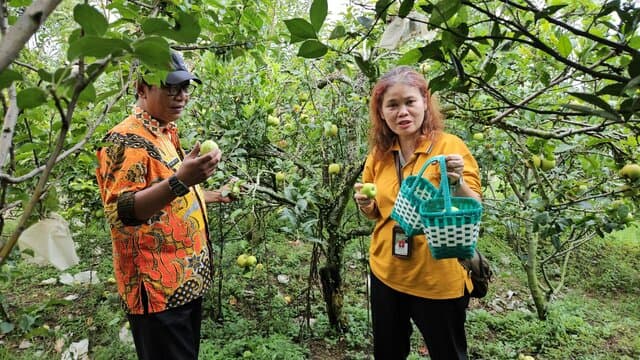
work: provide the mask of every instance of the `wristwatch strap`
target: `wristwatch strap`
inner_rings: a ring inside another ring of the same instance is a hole
[[[169,185],[171,190],[177,197],[181,197],[189,193],[189,187],[180,180],[174,175],[172,175],[169,179]]]

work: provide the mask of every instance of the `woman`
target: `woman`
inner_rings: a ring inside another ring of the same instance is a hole
[[[361,192],[362,183],[356,183],[354,198],[359,208],[368,218],[376,220],[370,247],[371,287],[371,301],[374,341],[374,354],[376,359],[405,359],[410,351],[411,319],[422,333],[432,359],[467,359],[467,348],[464,324],[472,285],[468,274],[456,259],[433,259],[424,235],[407,237],[390,217],[402,179],[417,173],[426,160],[437,155],[446,155],[447,176],[454,196],[470,197],[480,200],[481,188],[478,165],[463,141],[456,136],[443,132],[443,117],[424,77],[411,68],[403,66],[394,69],[383,76],[373,88],[370,101],[370,153],[367,157],[363,174],[363,182],[376,184],[377,191],[375,198],[371,199]],[[429,166],[423,175],[439,187],[439,166]]]

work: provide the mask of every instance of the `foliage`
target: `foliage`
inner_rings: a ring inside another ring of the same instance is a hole
[[[339,22],[330,33],[303,19],[292,19],[287,22],[292,41],[318,42],[331,51],[347,57],[372,81],[389,66],[400,64],[418,65],[430,77],[430,87],[446,101],[452,131],[468,141],[477,157],[488,183],[485,194],[485,204],[488,209],[485,222],[504,225],[512,245],[528,272],[528,281],[541,318],[546,316],[546,303],[563,284],[569,253],[594,236],[624,228],[638,210],[638,180],[624,178],[617,173],[625,164],[638,162],[638,85],[639,40],[637,29],[640,10],[634,2],[614,1],[600,3],[587,1],[570,3],[550,2],[538,5],[530,2],[499,1],[398,1],[378,0],[373,8],[365,7],[349,30]],[[309,13],[310,20],[321,18],[324,0],[316,0]],[[297,55],[308,58],[323,57],[323,52],[307,52],[303,42]],[[481,134],[491,142],[475,140],[473,134]],[[563,274],[556,280],[551,280],[548,273]]]

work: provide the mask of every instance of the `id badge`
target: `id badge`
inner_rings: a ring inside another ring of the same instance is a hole
[[[403,231],[402,228],[396,225],[393,229],[393,233],[392,237],[393,243],[392,254],[397,257],[406,259],[410,257],[411,254],[412,240],[411,236],[407,236]]]

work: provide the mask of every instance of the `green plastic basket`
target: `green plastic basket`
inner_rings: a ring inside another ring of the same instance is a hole
[[[403,180],[390,217],[395,220],[405,233],[410,236],[424,234],[424,228],[419,209],[421,204],[425,201],[437,195],[439,191],[428,179],[423,178],[423,174],[427,167],[437,161],[434,157],[425,162],[425,163],[417,174],[409,176]]]
[[[482,210],[482,204],[475,199],[467,197],[451,197],[444,156],[438,156],[440,165],[440,172],[441,178],[440,183],[439,196],[435,196],[421,203],[419,210],[424,230],[432,256],[437,259],[452,258],[468,259],[473,257],[478,240]]]

